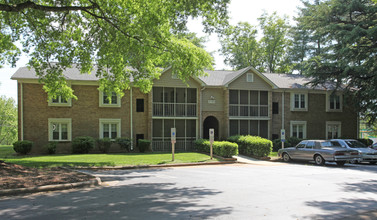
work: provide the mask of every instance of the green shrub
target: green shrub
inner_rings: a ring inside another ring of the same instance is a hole
[[[104,153],[108,153],[112,143],[111,139],[107,137],[99,139],[97,141],[98,148],[100,151],[100,152]]]
[[[272,148],[272,142],[269,140],[256,136],[249,136],[251,135],[242,136],[236,135],[238,136],[232,136],[228,138],[228,141],[234,142],[238,144],[240,153],[248,155],[260,157],[264,157],[268,156],[271,152]]]
[[[296,137],[290,137],[288,138],[287,138],[284,144],[284,146],[285,148],[292,147],[296,146],[298,143],[302,141],[303,140]],[[281,139],[276,139],[272,141],[273,143],[273,151],[276,152],[280,149],[281,149]]]
[[[33,145],[33,142],[32,141],[24,140],[22,141],[17,141],[13,143],[13,145],[14,151],[20,154],[24,154],[24,155],[28,154],[31,150]]]
[[[229,158],[233,156],[234,155],[238,155],[238,145],[235,143],[233,143],[225,141],[217,141],[213,142],[213,154],[223,157]],[[210,144],[209,140],[203,139],[199,139],[194,142],[195,147],[197,151],[206,153],[210,153]]]
[[[72,144],[72,153],[79,153],[77,154],[84,153],[89,153],[89,151],[93,149],[95,145],[95,139],[89,136],[81,136],[73,139]]]
[[[57,142],[49,142],[49,143],[45,145],[45,148],[48,154],[55,154],[56,152]]]
[[[131,144],[131,139],[127,138],[116,138],[115,142],[123,149],[125,149],[128,153],[130,150],[130,149],[132,142]]]
[[[149,140],[143,139],[139,139],[138,142],[139,151],[142,153],[146,152],[147,151],[151,151],[150,145],[151,147],[151,141]]]

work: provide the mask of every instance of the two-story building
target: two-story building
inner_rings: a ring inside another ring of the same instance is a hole
[[[187,151],[193,150],[193,141],[199,138],[208,138],[208,128],[215,128],[215,138],[221,140],[236,134],[249,134],[271,139],[278,139],[282,128],[288,135],[306,139],[324,139],[342,137],[356,138],[358,133],[358,115],[346,101],[341,91],[333,92],[333,85],[311,87],[306,84],[311,80],[301,75],[261,73],[250,67],[235,71],[207,71],[208,76],[192,77],[184,83],[173,74],[171,69],[165,69],[159,79],[154,81],[153,89],[147,94],[141,93],[137,87],[131,87],[122,98],[113,92],[110,103],[105,94],[98,90],[99,80],[94,74],[82,75],[77,68],[69,68],[64,73],[78,100],[65,100],[60,97],[54,100],[47,100],[47,96],[38,80],[34,70],[22,67],[11,78],[18,81],[19,140],[30,140],[36,143],[33,152],[42,152],[44,145],[50,141],[59,141],[58,152],[69,152],[72,139],[78,136],[91,136],[95,138],[109,137],[113,139],[117,137],[129,137],[133,140],[144,139],[151,139],[154,151],[167,151],[171,150],[170,139],[170,129],[175,126],[177,135],[176,150]]]

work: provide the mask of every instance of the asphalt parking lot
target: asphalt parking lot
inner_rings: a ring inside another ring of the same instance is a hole
[[[103,186],[91,189],[71,190],[60,192],[42,193],[33,195],[4,198],[0,201],[0,219],[341,219],[346,217],[356,220],[360,213],[370,213],[377,210],[377,165],[347,165],[341,168],[331,164],[322,167],[304,163],[271,163],[257,164],[236,164],[155,169],[90,171],[94,175],[99,176],[103,182]]]

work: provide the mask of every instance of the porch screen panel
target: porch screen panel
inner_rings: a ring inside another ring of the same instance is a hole
[[[250,135],[257,136],[259,135],[259,125],[257,120],[251,120],[250,123]]]
[[[193,88],[187,88],[187,103],[196,103],[197,101],[197,90]]]
[[[185,135],[185,120],[183,119],[176,119],[175,121],[176,135],[179,139],[180,136],[182,138],[183,137],[184,139]]]
[[[264,120],[260,120],[262,121],[259,121],[260,127],[260,132],[259,136],[263,138],[268,138],[268,121]]]
[[[163,88],[161,87],[153,87],[153,102],[163,102]]]
[[[250,91],[250,104],[253,105],[259,105],[259,96],[258,91]]]
[[[238,90],[230,90],[229,92],[229,96],[230,98],[229,97],[230,104],[239,104],[239,95]]]
[[[186,89],[184,88],[176,88],[176,103],[185,103],[186,96],[185,91],[186,93]]]
[[[193,138],[197,137],[196,136],[196,120],[186,120],[186,137]]]
[[[153,137],[162,137],[163,126],[162,119],[154,119],[153,122]]]
[[[240,120],[240,130],[239,134],[242,135],[247,135],[249,134],[249,130],[248,129],[249,125],[247,124],[249,124],[247,120]]]
[[[239,121],[237,120],[230,120],[230,136],[236,135],[239,134]]]
[[[174,88],[170,88],[166,87],[164,89],[164,102],[167,103],[174,103]]]
[[[260,91],[260,104],[263,105],[268,105],[268,92],[266,91]]]
[[[165,119],[164,122],[164,137],[166,138],[170,138],[171,136],[171,128],[175,127],[174,126],[174,120],[172,119]]]

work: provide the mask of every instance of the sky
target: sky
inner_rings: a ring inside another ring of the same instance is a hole
[[[287,15],[290,19],[290,23],[293,24],[292,17],[297,16],[297,7],[302,5],[301,0],[264,0],[260,1],[244,0],[231,0],[231,2],[228,9],[230,17],[230,24],[235,25],[239,22],[248,22],[252,25],[257,26],[258,22],[257,18],[261,16],[264,11],[271,15],[275,10],[279,16]],[[28,61],[28,57],[24,54],[17,63],[15,68],[11,68],[10,66],[5,66],[0,69],[0,96],[4,96],[15,99],[17,102],[17,82],[10,79],[17,69],[26,65]],[[208,38],[205,49],[209,52],[214,52],[215,64],[215,69],[232,69],[223,63],[223,57],[219,54],[220,44],[216,35],[212,34],[211,36],[207,36]],[[191,32],[196,32],[199,37],[206,36],[201,32],[202,26],[198,20],[189,21],[188,27]]]

